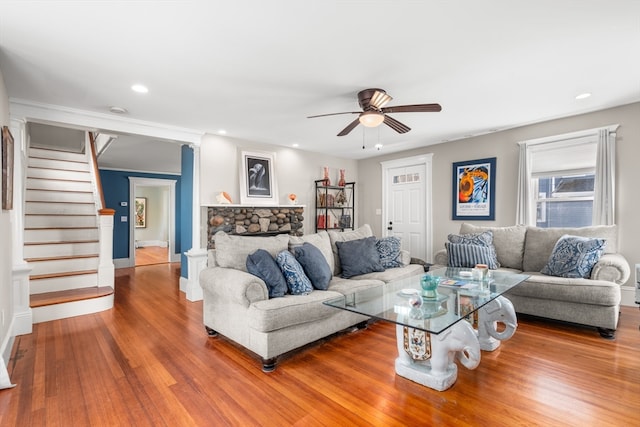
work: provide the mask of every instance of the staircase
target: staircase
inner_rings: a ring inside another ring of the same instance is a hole
[[[113,306],[113,292],[112,281],[106,280],[108,285],[100,287],[100,230],[99,201],[95,191],[95,177],[87,154],[31,147],[29,151],[26,173],[26,180],[24,228],[24,257],[32,269],[29,279],[30,291],[30,304],[33,314],[33,323],[91,313],[107,309]]]

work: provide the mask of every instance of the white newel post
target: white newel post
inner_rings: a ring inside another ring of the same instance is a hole
[[[98,286],[109,286],[114,288],[114,283],[115,269],[113,261],[113,220],[115,212],[114,209],[105,208],[99,210],[100,227],[99,231],[100,235],[99,240],[100,250],[99,255],[98,278]]]

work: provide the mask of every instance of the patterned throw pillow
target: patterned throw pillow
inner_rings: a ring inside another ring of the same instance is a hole
[[[489,230],[479,233],[473,233],[457,235],[451,234],[448,235],[448,239],[450,243],[484,246],[489,248],[489,258],[488,262],[477,262],[479,263],[488,265],[490,269],[496,269],[500,267],[493,242],[493,232]],[[471,265],[467,265],[474,268],[475,264]]]
[[[402,265],[400,257],[401,243],[400,239],[396,237],[386,237],[376,241],[376,248],[380,257],[380,260],[384,268],[390,268],[401,267]]]
[[[276,261],[285,277],[290,293],[294,295],[304,295],[312,292],[313,287],[308,277],[306,276],[302,267],[292,254],[289,251],[285,250],[277,254]]]
[[[605,239],[580,237],[579,236],[563,235],[556,243],[548,262],[541,270],[542,274],[560,277],[571,278],[589,278],[593,268],[604,252]]]
[[[491,251],[490,247],[480,245],[446,242],[445,245],[448,257],[448,266],[453,267],[463,267],[470,268],[475,267],[476,264],[485,264],[491,269],[497,268],[495,257],[495,252]]]

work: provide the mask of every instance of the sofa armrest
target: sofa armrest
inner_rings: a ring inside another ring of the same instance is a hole
[[[440,249],[442,250],[437,251],[434,256],[434,264],[439,265],[447,266],[448,264],[448,257],[446,249]]]
[[[229,268],[217,267],[204,269],[200,274],[199,279],[200,286],[206,291],[218,298],[248,307],[252,303],[268,299],[268,290],[264,281],[257,277],[246,272]]]
[[[598,280],[604,280],[614,282],[621,285],[625,283],[629,278],[631,273],[630,266],[626,259],[620,253],[613,253],[609,254],[603,254],[592,270],[591,275],[591,279]]]

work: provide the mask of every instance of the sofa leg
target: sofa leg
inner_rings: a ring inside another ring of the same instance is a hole
[[[272,358],[268,359],[262,359],[262,371],[266,373],[272,372],[275,370],[276,366],[276,358]]]
[[[601,336],[602,337],[606,339],[614,339],[615,337],[615,330],[613,329],[603,328],[597,327],[598,331]]]
[[[216,337],[218,335],[217,331],[216,331],[212,329],[207,326],[205,326],[205,330],[206,330],[208,336],[211,337]]]

